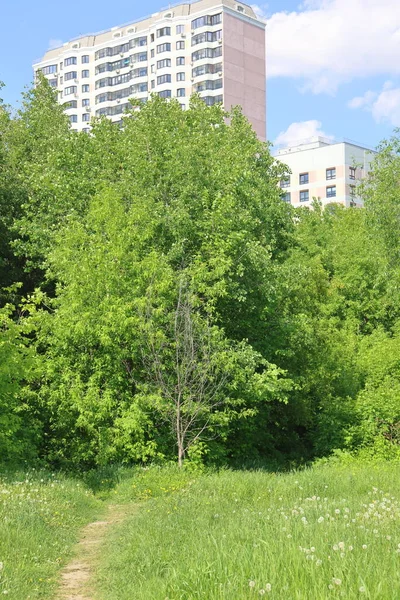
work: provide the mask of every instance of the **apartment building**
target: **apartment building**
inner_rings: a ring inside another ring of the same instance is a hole
[[[98,33],[79,37],[47,52],[34,66],[35,73],[41,71],[58,92],[59,101],[64,107],[75,130],[90,131],[91,116],[105,115],[114,121],[120,121],[123,113],[129,105],[128,99],[133,97],[145,102],[153,92],[164,98],[177,98],[183,109],[187,108],[191,94],[197,92],[209,106],[221,102],[227,110],[234,105],[242,105],[244,114],[248,117],[260,139],[266,140],[266,95],[265,24],[259,21],[251,7],[237,0],[196,0],[163,10],[139,21]]]
[[[277,159],[289,167],[291,174],[280,182],[283,200],[291,203],[295,206],[308,205],[312,202],[313,198],[318,198],[324,205],[334,202],[342,204],[347,207],[352,206],[363,207],[363,202],[358,193],[357,184],[368,174],[371,161],[374,153],[370,150],[351,142],[333,142],[328,139],[320,137],[315,137],[295,145],[279,150],[277,154]]]

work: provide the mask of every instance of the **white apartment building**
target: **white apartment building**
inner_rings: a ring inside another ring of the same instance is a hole
[[[47,52],[34,66],[35,74],[40,70],[59,93],[59,101],[65,108],[74,130],[90,131],[91,116],[105,115],[114,121],[120,121],[123,113],[129,105],[128,99],[133,97],[145,102],[153,92],[165,98],[177,98],[183,109],[187,107],[191,94],[197,91],[208,105],[221,102],[228,111],[234,105],[242,105],[244,114],[248,117],[260,139],[266,140],[266,77],[265,54],[265,24],[259,21],[250,6],[235,0],[196,0],[163,10],[139,21],[98,33],[79,37]]]
[[[277,154],[277,159],[289,167],[291,174],[280,182],[283,200],[296,206],[309,205],[315,197],[324,205],[334,202],[342,204],[347,207],[352,206],[362,207],[363,203],[362,199],[358,196],[357,185],[369,172],[370,164],[374,153],[370,150],[351,142],[333,142],[325,138],[315,137],[295,145],[279,150]]]

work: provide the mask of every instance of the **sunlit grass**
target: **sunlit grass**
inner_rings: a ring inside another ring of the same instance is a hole
[[[237,600],[264,596],[284,600],[337,598],[399,599],[400,593],[400,466],[374,467],[329,466],[296,473],[275,475],[261,472],[226,472],[189,478],[175,493],[144,502],[138,514],[110,533],[105,546],[104,558],[98,577],[99,596],[105,600],[145,600],[212,599]],[[124,496],[131,485],[133,495],[138,482],[134,479],[124,482]],[[163,487],[168,488],[165,471]]]
[[[57,585],[60,569],[67,559],[83,525],[92,519],[99,510],[101,504],[82,483],[50,473],[32,471],[6,476],[0,474],[0,595],[14,600],[27,600],[52,598]]]

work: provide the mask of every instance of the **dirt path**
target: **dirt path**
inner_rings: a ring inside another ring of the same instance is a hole
[[[104,520],[96,521],[87,525],[82,531],[81,538],[76,548],[75,556],[71,561],[63,570],[61,576],[61,584],[55,600],[95,600],[91,586],[91,577],[95,570],[97,562],[99,558],[101,546],[106,532],[109,527],[122,521],[136,510],[136,506],[131,504],[125,505],[109,505],[104,516]]]

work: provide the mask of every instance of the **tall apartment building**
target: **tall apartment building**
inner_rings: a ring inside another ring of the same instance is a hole
[[[352,206],[363,207],[363,200],[358,196],[357,185],[368,173],[373,154],[370,150],[351,142],[332,142],[326,138],[315,137],[293,146],[281,149],[277,154],[277,159],[290,168],[291,175],[281,181],[282,195],[284,200],[291,203],[295,206],[310,205],[314,197],[320,199],[323,205],[334,202],[342,204],[347,207]]]
[[[89,131],[91,116],[105,115],[114,121],[120,121],[122,114],[129,105],[128,99],[133,97],[145,102],[153,92],[165,98],[177,98],[185,109],[192,93],[198,92],[208,105],[221,102],[226,109],[239,104],[260,138],[264,140],[266,135],[266,101],[265,24],[259,21],[251,7],[237,0],[199,0],[194,2],[187,2],[159,12],[145,19],[106,31],[77,38],[47,52],[43,58],[34,64],[35,74],[40,70],[59,93],[59,101],[65,108],[74,129]]]

